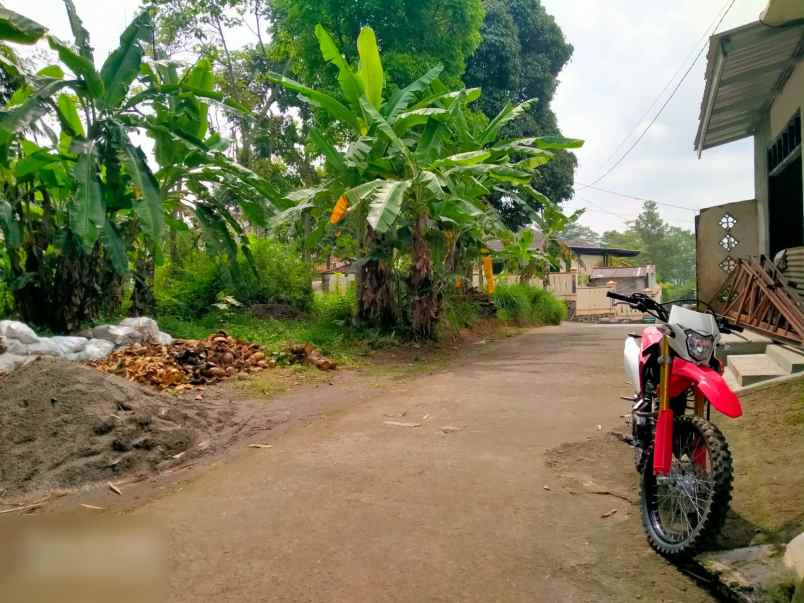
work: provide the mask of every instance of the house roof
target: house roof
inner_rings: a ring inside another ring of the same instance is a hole
[[[792,21],[784,25],[772,26],[759,21],[715,35],[710,38],[705,90],[700,110],[699,126],[695,141],[695,147],[699,154],[704,150],[753,135],[760,118],[767,112],[795,66],[804,57],[804,21]],[[772,1],[769,10],[778,4]]]
[[[635,257],[639,255],[639,251],[616,248],[601,247],[587,241],[579,240],[562,240],[572,251],[578,255],[605,255],[613,257]],[[543,242],[543,234],[536,230],[533,242],[530,247],[531,250],[541,250]],[[493,251],[501,251],[505,245],[500,240],[493,240],[486,243],[486,246]]]
[[[768,25],[775,26],[782,25],[797,20],[804,19],[804,5],[798,0],[770,0],[768,6],[760,17],[760,21]]]
[[[648,266],[630,267],[606,268],[596,268],[592,269],[589,275],[590,279],[606,279],[629,278],[646,277],[651,274],[655,274],[656,270],[655,265],[646,265]]]

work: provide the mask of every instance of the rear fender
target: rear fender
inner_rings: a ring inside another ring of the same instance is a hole
[[[674,398],[691,387],[697,392],[701,393],[711,404],[718,411],[731,418],[736,418],[742,416],[742,409],[740,401],[736,394],[729,387],[720,373],[710,367],[697,365],[677,357],[673,361],[670,384],[670,397]]]

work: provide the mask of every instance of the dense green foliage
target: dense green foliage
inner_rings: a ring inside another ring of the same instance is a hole
[[[509,228],[535,222],[545,234],[543,248],[526,267],[529,275],[542,274],[558,263],[563,251],[555,233],[572,221],[537,186],[545,186],[561,200],[572,180],[558,183],[572,157],[565,152],[583,143],[561,137],[549,108],[558,73],[573,51],[537,0],[507,3],[478,0],[363,0],[346,4],[332,0],[152,0],[122,33],[118,49],[97,69],[90,40],[70,0],[64,0],[75,44],[56,40],[44,27],[7,10],[0,14],[0,43],[27,44],[45,40],[59,59],[35,73],[7,47],[0,44],[3,103],[0,115],[0,225],[5,253],[0,259],[0,313],[8,289],[18,312],[29,322],[64,332],[129,307],[134,314],[157,313],[172,320],[229,321],[235,329],[254,322],[241,307],[259,303],[286,304],[314,318],[353,329],[379,326],[433,337],[442,318],[457,328],[473,320],[478,309],[460,295],[488,240],[516,240]],[[330,263],[335,256],[358,267],[357,292],[353,298],[312,300],[312,265]],[[255,43],[236,49],[227,40],[233,27],[246,25],[255,33]],[[462,77],[483,80],[489,95],[463,85]],[[152,158],[137,143],[144,134],[152,140]],[[552,162],[561,164],[552,176],[539,177]],[[529,321],[553,320],[529,310]],[[190,52],[190,65],[173,60]],[[546,306],[531,295],[530,306]]]
[[[501,131],[529,113],[533,101],[505,105],[498,115],[485,124],[469,118],[471,103],[482,97],[480,89],[451,90],[438,79],[442,69],[439,65],[397,92],[387,96],[384,66],[373,30],[363,27],[357,41],[360,64],[355,68],[344,59],[329,33],[318,25],[316,32],[322,55],[337,68],[340,91],[334,94],[307,86],[278,73],[269,76],[323,110],[350,134],[351,144],[343,150],[337,149],[338,137],[313,129],[313,142],[326,158],[329,177],[317,187],[300,190],[291,196],[301,202],[291,213],[316,219],[315,237],[320,240],[332,224],[321,218],[321,207],[330,207],[340,198],[337,224],[350,205],[348,225],[361,246],[358,304],[361,318],[380,323],[409,322],[416,335],[431,336],[440,317],[443,295],[478,257],[483,243],[506,230],[489,200],[491,190],[500,191],[544,229],[569,221],[550,200],[530,186],[536,169],[552,160],[555,150],[580,147],[584,142],[556,137],[532,137],[501,140]],[[394,286],[393,273],[399,264],[407,266],[404,291]],[[527,196],[538,201],[539,212],[522,200]]]
[[[263,304],[285,304],[301,312],[308,312],[313,305],[312,274],[309,264],[305,262],[295,248],[270,239],[253,239],[250,244],[252,258],[250,262],[240,253],[235,264],[221,257],[212,257],[206,251],[191,249],[182,252],[182,263],[178,267],[169,262],[158,268],[156,282],[157,309],[160,315],[171,315],[181,317],[199,317],[213,310],[216,303],[229,296],[242,305]]]
[[[329,31],[339,48],[344,50],[347,61],[353,62],[358,58],[351,44],[363,26],[370,25],[375,31],[383,52],[383,60],[389,87],[393,91],[406,85],[440,63],[444,68],[442,76],[447,86],[458,87],[468,60],[481,42],[480,27],[483,20],[482,0],[364,0],[346,3],[340,0],[271,0],[272,14],[276,24],[276,44],[291,63],[291,71],[299,78],[320,88],[334,90],[338,86],[325,66],[314,31],[319,24]]]
[[[1,15],[0,41],[30,43],[45,39],[60,61],[31,74],[8,47],[2,68],[17,87],[0,114],[0,223],[9,266],[6,282],[13,292],[16,308],[28,322],[60,330],[76,329],[81,323],[120,307],[126,274],[134,273],[134,309],[140,312],[151,310],[153,265],[160,257],[165,223],[173,229],[186,229],[189,222],[203,231],[209,241],[234,260],[238,243],[247,244],[242,225],[231,214],[235,205],[256,225],[264,225],[274,206],[288,207],[267,183],[223,154],[227,144],[218,133],[209,133],[209,102],[238,106],[217,91],[211,63],[202,60],[181,72],[176,64],[146,60],[145,42],[152,42],[153,25],[149,11],[140,12],[121,35],[119,46],[97,70],[88,34],[70,0],[64,0],[76,44],[75,48],[47,33],[46,28],[7,10]],[[161,169],[153,173],[143,149],[133,142],[143,131],[155,140],[155,157]],[[185,204],[182,195],[193,194],[194,203]]]
[[[522,326],[527,325],[537,326],[546,325],[556,325],[567,318],[567,308],[565,303],[557,298],[550,292],[545,289],[524,284],[498,286],[494,294],[494,299],[497,309],[497,315],[500,320]]]
[[[482,87],[483,95],[477,107],[490,118],[497,114],[507,103],[519,103],[529,99],[538,99],[532,108],[519,120],[506,128],[504,135],[514,137],[561,135],[556,118],[550,106],[557,87],[557,76],[572,56],[573,48],[565,40],[561,29],[543,7],[540,0],[487,0],[486,5],[486,17],[481,32],[483,41],[475,54],[470,58],[464,80],[469,87]],[[559,151],[552,162],[535,174],[532,185],[556,203],[560,203],[572,197],[576,156],[566,151]],[[508,225],[516,229],[530,222],[529,213],[522,208],[501,203],[499,194],[495,201]],[[538,201],[530,198],[529,203],[538,210]]]

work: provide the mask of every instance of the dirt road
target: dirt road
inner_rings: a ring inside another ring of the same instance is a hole
[[[443,372],[400,383],[377,377],[375,389],[365,389],[369,381],[319,388],[315,394],[335,402],[317,418],[270,440],[273,448],[231,450],[224,459],[134,511],[168,526],[170,595],[177,602],[282,602],[569,601],[707,601],[711,599],[691,581],[648,550],[642,537],[637,506],[623,499],[636,500],[629,448],[604,434],[611,428],[621,429],[628,404],[617,398],[628,391],[623,383],[620,351],[626,328],[564,325],[473,348]],[[288,396],[272,401],[278,410],[295,402]]]

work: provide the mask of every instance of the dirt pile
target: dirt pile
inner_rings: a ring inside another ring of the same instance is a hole
[[[244,372],[257,372],[270,367],[272,363],[258,345],[233,338],[221,331],[204,340],[178,340],[169,345],[144,344],[138,343],[120,348],[101,361],[89,364],[101,371],[117,375],[132,381],[162,389],[170,388],[187,389],[194,385],[208,385]]]
[[[75,487],[89,482],[112,481],[126,475],[146,473],[180,462],[203,452],[212,433],[222,430],[233,415],[231,408],[225,405],[157,393],[114,376],[60,359],[40,358],[0,379],[0,490],[9,498],[45,489]]]

